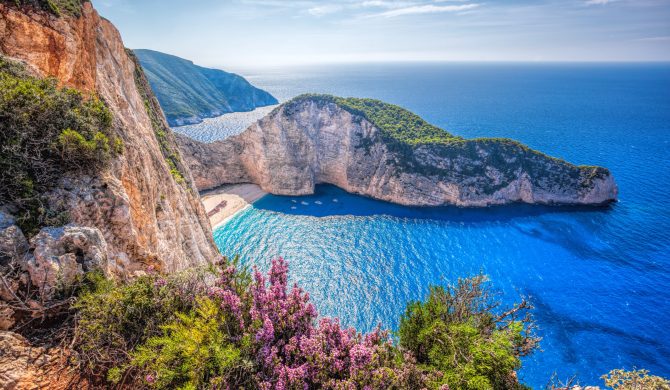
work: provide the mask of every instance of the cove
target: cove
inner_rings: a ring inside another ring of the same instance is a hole
[[[283,101],[306,91],[375,98],[404,106],[436,125],[462,137],[510,137],[549,154],[580,164],[596,164],[610,168],[619,186],[620,201],[608,208],[587,210],[522,206],[480,209],[421,209],[407,208],[350,195],[331,187],[319,187],[315,196],[295,198],[267,196],[215,232],[215,240],[224,255],[240,254],[245,264],[267,270],[271,258],[282,255],[289,261],[291,278],[308,291],[322,316],[339,316],[344,323],[368,331],[379,323],[394,330],[407,301],[424,297],[429,285],[447,282],[483,271],[511,302],[521,294],[532,295],[544,350],[526,360],[519,376],[534,388],[543,388],[554,371],[563,378],[578,374],[583,384],[602,384],[599,376],[614,368],[647,368],[657,375],[670,377],[670,212],[670,157],[670,67],[666,64],[507,64],[436,64],[428,65],[341,66],[283,70],[254,78],[254,82]]]
[[[598,377],[612,367],[636,364],[661,372],[669,370],[665,356],[670,356],[664,325],[670,322],[669,312],[657,312],[656,299],[670,299],[668,289],[649,283],[650,272],[659,271],[657,265],[632,262],[620,246],[609,244],[603,226],[617,205],[597,209],[516,205],[483,209],[443,208],[409,208],[349,194],[333,186],[318,186],[315,195],[300,197],[266,196],[214,232],[215,240],[223,254],[240,254],[243,264],[266,271],[272,258],[282,256],[289,261],[291,279],[309,292],[322,316],[339,316],[344,324],[367,332],[379,324],[394,330],[407,302],[425,297],[429,285],[453,282],[458,278],[484,272],[509,304],[523,295],[532,298],[544,350],[527,359],[520,374],[524,382],[536,388],[543,387],[554,371],[563,377],[578,374],[584,383],[597,383]]]

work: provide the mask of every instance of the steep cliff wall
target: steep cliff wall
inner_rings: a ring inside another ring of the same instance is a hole
[[[502,139],[465,140],[451,135],[426,123],[407,111],[378,101],[336,98],[328,96],[303,96],[281,106],[237,136],[210,144],[204,144],[179,136],[179,141],[186,160],[194,173],[197,187],[202,190],[229,183],[252,182],[260,185],[264,190],[274,194],[291,195],[311,194],[318,183],[330,183],[350,192],[405,205],[427,206],[454,205],[475,207],[516,202],[547,204],[582,204],[591,205],[607,203],[616,199],[617,187],[609,170],[598,167],[579,167],[532,150],[514,141]],[[368,105],[376,110],[370,112],[393,123],[374,124],[369,113],[355,109],[357,105],[363,107]],[[407,122],[412,128],[397,129],[396,123]]]
[[[127,52],[118,32],[112,24],[99,16],[90,3],[84,2],[79,13],[59,15],[33,7],[17,7],[14,1],[2,1],[0,5],[0,54],[23,62],[36,73],[46,77],[56,77],[62,85],[99,95],[113,113],[113,129],[123,143],[123,150],[114,160],[111,167],[95,177],[65,177],[48,197],[50,202],[67,208],[72,222],[78,225],[95,227],[101,231],[107,244],[108,271],[121,274],[130,274],[149,265],[168,271],[178,270],[189,266],[207,263],[218,253],[211,237],[211,228],[187,167],[183,164],[173,136],[139,66]]]
[[[203,118],[218,116],[226,113],[244,111],[250,111],[258,107],[277,104],[277,100],[267,92],[253,86],[245,79],[238,75],[220,70],[204,68],[196,65],[191,61],[171,55],[150,50],[134,50],[140,61],[170,125],[177,126],[202,122]]]

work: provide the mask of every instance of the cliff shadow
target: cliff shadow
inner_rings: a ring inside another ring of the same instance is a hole
[[[573,313],[567,313],[557,310],[541,297],[541,291],[526,290],[524,293],[529,297],[534,307],[533,315],[540,327],[539,332],[540,337],[550,333],[560,347],[560,352],[566,362],[576,364],[581,359],[586,359],[589,365],[597,365],[601,357],[598,353],[618,353],[624,362],[633,362],[643,367],[652,368],[659,372],[666,372],[670,367],[662,358],[670,353],[666,344],[658,341],[646,335],[642,331],[637,333],[622,329],[597,318],[581,318]],[[617,341],[608,346],[612,351],[584,350],[590,345],[597,345],[596,339],[613,338]]]
[[[399,218],[426,219],[466,223],[505,222],[515,219],[550,214],[565,213],[608,213],[612,208],[611,204],[597,207],[579,206],[552,206],[521,204],[522,203],[481,208],[466,208],[453,206],[433,207],[412,207],[399,205],[362,196],[351,194],[333,185],[317,185],[313,195],[303,196],[290,196],[268,195],[254,203],[254,208],[287,214],[317,217],[346,216],[370,216],[385,215]]]

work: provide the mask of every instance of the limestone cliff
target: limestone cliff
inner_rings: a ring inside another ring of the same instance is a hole
[[[64,177],[48,197],[50,202],[67,208],[72,224],[99,229],[104,240],[104,269],[125,276],[150,265],[168,272],[211,261],[217,253],[211,234],[211,229],[188,169],[183,163],[173,136],[139,66],[132,55],[126,52],[119,33],[110,22],[100,17],[89,2],[75,2],[82,7],[75,13],[55,14],[31,5],[18,7],[14,1],[2,1],[0,5],[0,54],[23,62],[34,72],[45,77],[56,77],[62,85],[97,95],[105,102],[112,114],[114,131],[122,141],[123,149],[113,160],[110,168],[96,176]]]
[[[464,140],[426,123],[417,116],[396,106],[368,99],[343,99],[330,96],[306,95],[284,104],[237,136],[210,144],[204,144],[178,135],[184,156],[194,174],[197,187],[202,190],[229,183],[252,182],[273,194],[300,195],[313,193],[315,185],[321,183],[333,184],[349,192],[405,205],[426,206],[453,205],[473,207],[520,202],[542,204],[569,204],[598,205],[617,200],[617,187],[609,170],[599,167],[581,167],[544,155],[514,141],[505,139]]]

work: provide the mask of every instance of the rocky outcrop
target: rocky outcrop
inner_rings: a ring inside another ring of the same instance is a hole
[[[28,251],[29,245],[28,241],[19,227],[15,223],[14,219],[9,214],[5,213],[0,210],[0,267],[8,266],[9,262],[24,255]]]
[[[46,319],[52,316],[60,314],[59,310],[50,310],[58,306],[56,294],[60,291],[65,291],[82,280],[85,273],[94,270],[101,270],[110,275],[124,275],[127,264],[121,264],[110,261],[107,256],[107,244],[101,232],[96,228],[71,225],[60,227],[46,227],[28,241],[21,230],[9,215],[0,210],[0,257],[3,261],[0,265],[0,330],[12,329],[15,324],[36,318]]]
[[[242,156],[245,152],[244,145],[238,142],[218,141],[213,143],[205,143],[197,141],[185,135],[179,133],[175,133],[176,138],[180,146],[182,154],[192,173],[196,187],[200,190],[205,190],[214,188],[224,184],[248,183],[253,181],[248,173],[245,164],[243,163]]]
[[[457,137],[444,142],[423,142],[409,143],[392,138],[363,113],[338,103],[337,97],[305,96],[284,104],[237,136],[209,144],[205,144],[180,136],[178,140],[184,156],[194,175],[196,184],[201,191],[225,184],[248,182],[259,184],[266,192],[284,195],[303,195],[313,193],[315,184],[326,183],[335,185],[349,192],[404,205],[423,206],[453,205],[475,207],[520,202],[539,204],[568,204],[597,205],[614,201],[617,196],[617,187],[609,170],[598,167],[579,167],[532,150],[514,141],[503,139],[464,140]],[[397,107],[392,106],[402,116],[413,115]],[[374,101],[385,109],[384,103]]]
[[[62,367],[63,351],[52,348],[35,347],[24,338],[16,333],[0,331],[0,388],[8,390],[71,389],[84,389],[93,388],[86,381],[81,379],[75,371]]]
[[[123,143],[122,153],[113,160],[111,168],[95,177],[66,177],[48,197],[58,208],[67,210],[72,222],[78,226],[95,228],[101,233],[106,245],[96,246],[111,264],[124,264],[118,272],[131,274],[150,265],[165,271],[173,271],[208,262],[217,254],[208,220],[187,167],[183,164],[172,134],[139,66],[126,51],[118,32],[110,22],[100,17],[89,2],[83,2],[80,16],[66,15],[59,16],[31,7],[17,7],[14,1],[2,1],[0,5],[0,54],[21,61],[39,75],[57,78],[61,84],[99,95],[113,113],[113,129]],[[86,236],[96,242],[102,240]]]
[[[95,228],[71,226],[54,228],[44,228],[34,237],[30,240],[32,252],[24,261],[24,266],[30,276],[32,285],[43,290],[43,296],[48,300],[59,286],[69,286],[74,284],[85,272],[97,269],[107,270],[107,244],[100,231]],[[118,269],[106,273],[111,274]]]

